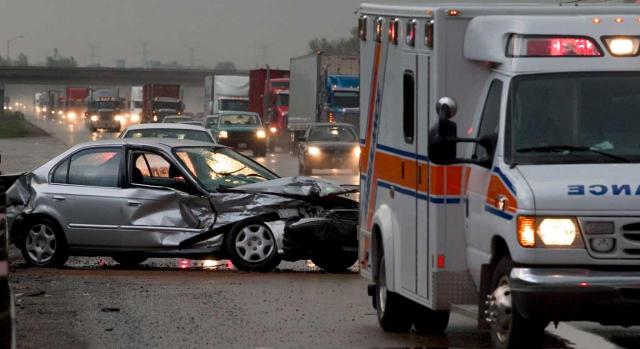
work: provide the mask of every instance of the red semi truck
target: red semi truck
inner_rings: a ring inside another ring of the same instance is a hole
[[[84,116],[87,109],[86,102],[87,97],[90,95],[91,89],[87,87],[67,87],[65,90],[64,115],[68,121],[73,122]]]
[[[180,115],[184,110],[184,105],[182,101],[182,90],[180,85],[174,84],[154,84],[148,83],[143,86],[143,110],[142,121],[143,123],[154,122],[161,122],[164,117],[170,115]]]
[[[290,140],[286,131],[289,101],[289,70],[268,69],[258,69],[250,71],[249,106],[249,111],[258,113],[262,119],[263,123],[269,132],[268,143],[269,151],[273,151],[276,145],[283,147],[288,146]]]

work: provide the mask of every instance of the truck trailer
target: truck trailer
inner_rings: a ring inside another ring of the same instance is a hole
[[[130,122],[134,123],[138,123],[141,121],[141,117],[143,113],[143,86],[132,86],[131,89],[129,107],[129,118]]]
[[[270,151],[274,150],[276,145],[283,146],[288,146],[290,140],[286,130],[286,122],[288,114],[289,102],[289,70],[268,69],[258,69],[250,71],[249,106],[249,111],[254,112],[259,114],[265,127],[268,132],[268,146]]]
[[[359,58],[355,56],[331,55],[320,53],[315,53],[290,59],[290,103],[287,127],[294,139],[306,131],[309,124],[319,122],[330,122],[349,123],[358,128],[360,115],[359,102]]]
[[[142,122],[146,123],[151,122],[160,122],[165,116],[172,115],[181,115],[184,110],[184,104],[182,100],[182,89],[180,85],[174,84],[156,84],[148,83],[143,86],[143,111]]]
[[[361,179],[359,257],[362,275],[371,281],[369,288],[380,326],[386,331],[432,333],[445,332],[452,307],[462,304],[478,304],[478,326],[489,329],[495,348],[541,348],[545,327],[552,321],[593,321],[608,325],[640,325],[640,189],[636,175],[640,169],[639,132],[640,89],[638,20],[640,7],[625,5],[454,4],[416,6],[363,4],[358,12],[361,47]]]
[[[204,115],[212,115],[228,111],[249,111],[249,90],[250,80],[248,75],[213,75],[205,77],[205,87],[204,92],[205,98],[204,111]]]

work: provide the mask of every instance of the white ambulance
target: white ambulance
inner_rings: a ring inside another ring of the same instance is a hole
[[[361,44],[361,189],[360,260],[362,275],[374,282],[369,288],[381,327],[388,331],[444,332],[452,304],[479,304],[479,326],[490,329],[496,348],[520,348],[541,346],[544,329],[550,322],[581,320],[624,326],[640,324],[640,34],[640,7],[631,5],[427,5],[362,5],[358,13]]]

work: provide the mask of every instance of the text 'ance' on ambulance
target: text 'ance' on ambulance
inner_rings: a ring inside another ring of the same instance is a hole
[[[369,288],[381,327],[389,331],[443,332],[447,326],[450,308],[455,304],[479,304],[479,326],[489,329],[496,348],[519,348],[541,346],[545,326],[554,321],[585,320],[614,325],[640,325],[640,10],[639,6],[627,5],[424,5],[407,6],[362,4],[358,14],[361,45],[361,180],[360,259],[362,274],[374,282]]]

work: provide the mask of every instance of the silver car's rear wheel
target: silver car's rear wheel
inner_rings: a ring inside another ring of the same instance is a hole
[[[23,257],[27,263],[41,267],[59,266],[64,265],[68,258],[68,251],[65,237],[58,225],[54,221],[47,217],[31,218],[24,226],[22,238],[20,241],[20,247]]]
[[[50,227],[45,224],[38,224],[31,227],[26,238],[26,250],[29,256],[33,261],[44,264],[48,263],[53,257],[57,247],[55,234],[51,227]]]
[[[232,262],[238,269],[246,271],[269,271],[274,269],[280,262],[280,257],[273,232],[262,222],[258,220],[252,220],[252,221],[240,223],[232,229],[226,239],[226,243],[227,251]]]
[[[259,263],[264,261],[275,252],[275,240],[272,233],[265,226],[258,224],[254,224],[245,226],[236,237],[235,242],[235,246],[239,256],[245,261],[251,263]]]

